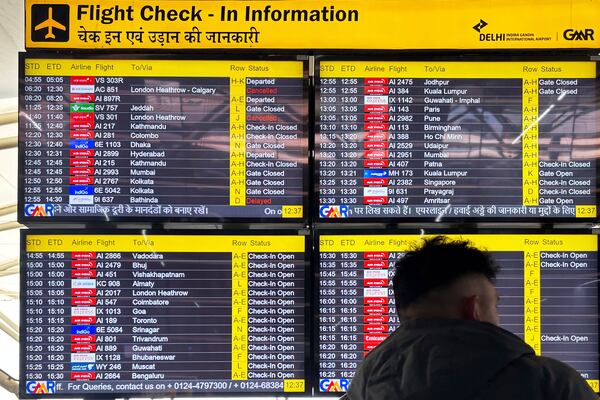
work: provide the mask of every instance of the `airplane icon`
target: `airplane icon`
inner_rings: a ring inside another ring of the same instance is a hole
[[[66,31],[66,27],[62,24],[53,19],[53,11],[52,7],[48,7],[48,18],[41,23],[35,26],[34,30],[37,31],[46,28],[48,29],[48,31],[44,38],[47,39],[56,39],[52,29],[56,29]]]

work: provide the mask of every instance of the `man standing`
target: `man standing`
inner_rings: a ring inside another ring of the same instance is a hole
[[[493,284],[498,268],[489,255],[471,246],[468,242],[454,241],[439,236],[425,241],[421,247],[408,253],[397,264],[393,284],[397,310],[402,326],[368,355],[352,380],[347,396],[351,400],[543,400],[547,399],[566,400],[598,400],[597,396],[575,370],[559,361],[535,355],[533,349],[512,333],[498,327],[497,294]]]

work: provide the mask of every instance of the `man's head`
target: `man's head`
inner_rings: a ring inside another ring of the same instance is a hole
[[[488,254],[476,248],[466,241],[452,241],[441,235],[425,240],[421,246],[409,252],[397,263],[393,283],[397,311],[401,320],[406,320],[423,317],[444,317],[483,321],[498,325],[499,318],[496,306],[498,298],[493,283],[499,267]]]

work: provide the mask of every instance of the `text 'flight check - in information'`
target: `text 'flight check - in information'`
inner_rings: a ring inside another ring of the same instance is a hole
[[[78,217],[127,218],[198,219],[219,218],[246,219],[269,218],[302,218],[304,214],[304,180],[307,159],[306,122],[307,111],[303,62],[294,61],[105,60],[99,59],[37,59],[28,57],[23,59],[23,70],[20,82],[20,124],[22,208],[19,213],[21,219]]]
[[[596,161],[599,146],[596,120],[596,64],[592,62],[534,63],[517,62],[345,62],[321,61],[317,88],[316,160],[320,218],[499,218],[596,218]]]
[[[571,365],[595,390],[599,392],[597,250],[598,240],[597,235],[447,235],[455,239],[470,240],[476,247],[488,250],[501,267],[496,283],[499,299],[500,325],[523,338],[537,353],[558,359]],[[318,370],[320,391],[345,391],[357,368],[366,354],[396,330],[399,325],[391,283],[396,263],[421,237],[417,235],[320,235],[319,240]]]
[[[89,235],[82,233],[65,235],[24,233],[25,252],[22,256],[22,326],[21,393],[27,395],[41,393],[35,389],[42,383],[50,394],[137,394],[255,392],[270,393],[305,392],[305,238],[300,236]]]

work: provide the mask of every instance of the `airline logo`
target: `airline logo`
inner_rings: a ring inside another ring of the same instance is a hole
[[[364,170],[364,178],[388,178],[389,174],[389,170],[371,169],[369,170]]]
[[[71,124],[71,128],[73,129],[84,130],[89,130],[94,128],[94,126],[93,122],[87,121],[89,122],[73,122],[72,120]]]
[[[387,197],[388,193],[388,188],[386,187],[366,187],[364,188],[363,189],[365,198],[366,197]]]
[[[351,380],[345,379],[321,379],[319,384],[321,392],[343,392],[347,391]]]
[[[92,352],[96,351],[96,345],[94,344],[72,344],[71,347],[71,352]]]
[[[372,105],[365,105],[364,108],[364,112],[366,113],[373,112],[386,113],[389,111],[389,107],[390,106],[386,105],[370,104]]]
[[[56,393],[56,385],[55,381],[26,381],[26,394],[52,394]]]
[[[386,132],[366,132],[364,135],[364,141],[384,141],[384,142],[388,140],[388,133]]]
[[[95,87],[92,83],[92,85],[70,85],[70,92],[74,94],[93,94],[95,89]]]
[[[92,158],[71,158],[70,161],[70,166],[73,167],[90,167],[94,165],[94,159]]]
[[[387,252],[365,252],[364,254],[364,258],[367,259],[388,259],[389,257],[389,253]]]
[[[86,130],[82,131],[70,131],[70,136],[71,138],[82,139],[90,139],[94,138],[94,133],[93,131],[89,131]]]
[[[93,113],[95,109],[95,108],[94,104],[90,103],[73,103],[75,104],[70,104],[70,112],[83,113]]]
[[[88,185],[93,184],[94,180],[95,179],[91,176],[71,176],[69,179],[69,183],[72,185]]]
[[[387,114],[365,114],[364,117],[365,122],[387,122],[389,119],[389,115]]]
[[[71,315],[74,316],[80,316],[85,317],[96,316],[96,307],[72,307],[71,310]]]
[[[73,260],[71,264],[72,268],[83,268],[92,269],[96,268],[97,264],[96,261],[88,260]]]
[[[334,206],[330,206],[324,205],[326,206],[321,206],[319,210],[319,214],[321,218],[347,218],[349,213],[349,209],[347,205]]]
[[[364,288],[363,290],[363,294],[365,298],[374,297],[388,297],[388,289],[386,288]]]
[[[388,148],[388,143],[386,142],[364,142],[364,148],[368,150],[375,149],[382,149],[384,150]]]
[[[95,118],[95,114],[93,113],[71,113],[70,115],[70,119],[71,123],[88,122],[93,123]]]
[[[389,312],[389,307],[387,306],[364,306],[364,313],[367,314],[380,314],[387,315]]]
[[[389,124],[385,123],[366,123],[365,125],[364,123],[365,130],[388,130],[389,128]]]
[[[364,94],[371,95],[385,95],[389,93],[389,91],[388,87],[384,86],[368,86],[364,88]]]
[[[95,82],[95,78],[92,76],[71,76],[70,79],[70,85],[93,85]]]
[[[375,95],[367,95],[369,96],[364,96],[364,104],[367,105],[388,105],[389,103],[389,96],[383,95],[379,96]]]
[[[369,159],[381,159],[388,158],[388,151],[386,150],[368,150],[364,152],[364,158]]]
[[[75,317],[71,317],[71,324],[78,325],[76,324],[86,325],[95,324],[96,322],[96,317],[94,316],[73,316]]]
[[[73,259],[95,259],[96,257],[96,252],[72,252],[72,254],[71,254]]]
[[[365,324],[364,329],[365,333],[383,333],[388,332],[389,328],[387,324]]]
[[[387,178],[365,178],[363,181],[363,185],[366,186],[387,186],[389,181]]]
[[[95,353],[72,353],[71,356],[71,363],[95,363],[96,361],[96,357]]]
[[[96,335],[72,335],[71,338],[71,342],[76,343],[82,343],[80,342],[87,343],[92,343],[96,342]]]
[[[87,380],[95,380],[96,376],[96,372],[71,372],[70,376],[70,380],[78,381]]]
[[[54,216],[54,210],[55,206],[51,204],[25,204],[24,210],[25,216],[32,217],[50,217]]]
[[[364,78],[364,84],[367,85],[386,85],[389,83],[389,79],[387,78]]]
[[[72,296],[95,296],[96,294],[96,289],[72,289]]]
[[[72,278],[96,278],[96,270],[75,270],[73,271],[72,272]]]
[[[72,94],[70,97],[70,102],[73,103],[89,103],[94,102],[95,98],[94,94]]]
[[[365,168],[385,168],[389,166],[389,161],[387,160],[370,159],[366,159],[363,164]]]
[[[367,269],[369,270],[364,270],[364,279],[388,279],[388,272],[387,270],[379,269]]]
[[[71,363],[71,371],[96,371],[96,364],[94,363]]]
[[[365,260],[363,263],[363,267],[366,268],[386,268],[386,270],[389,266],[389,262],[386,260]]]
[[[82,325],[78,325],[80,326],[72,326],[71,329],[71,334],[80,335],[86,335],[95,334],[96,332],[96,326]]]
[[[73,297],[71,301],[71,305],[76,306],[93,306],[97,304],[96,298],[81,298]]]
[[[70,150],[70,157],[93,157],[95,153],[95,151],[94,150],[86,149],[81,149],[77,150]]]
[[[69,187],[69,194],[72,195],[93,195],[94,193],[94,187],[92,186],[73,186]]]
[[[364,316],[364,323],[367,324],[378,323],[383,324],[387,324],[389,321],[389,317],[386,315],[368,315]]]
[[[70,175],[94,175],[94,168],[70,168]]]
[[[94,146],[95,142],[92,140],[74,140],[70,141],[70,149],[94,149],[95,145]]]
[[[92,205],[94,204],[94,200],[93,196],[89,195],[70,195],[69,198],[69,204],[74,205]]]

